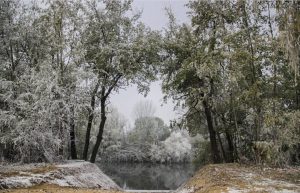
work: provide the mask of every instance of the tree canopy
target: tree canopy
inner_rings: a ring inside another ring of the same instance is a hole
[[[1,0],[0,6],[0,159],[10,161],[37,162],[80,158],[94,162],[99,152],[109,149],[122,155],[126,152],[136,158],[137,143],[144,151],[142,160],[163,162],[174,161],[180,162],[190,160],[192,151],[198,161],[219,163],[224,162],[240,162],[278,165],[299,164],[300,160],[300,20],[299,1],[248,1],[242,0],[206,1],[190,0],[188,4],[190,23],[178,24],[172,10],[167,10],[169,22],[164,31],[154,31],[141,22],[141,12],[134,12],[132,8],[132,0],[49,0],[38,3],[13,0]],[[150,82],[162,78],[162,88],[166,97],[172,98],[178,106],[185,110],[185,114],[168,127],[160,118],[154,116],[155,109],[151,103],[140,103],[135,108],[135,124],[128,133],[124,132],[125,122],[109,105],[111,96],[132,85],[137,85],[139,93],[148,94]],[[122,139],[115,135],[122,132]],[[132,140],[129,146],[126,140]]]

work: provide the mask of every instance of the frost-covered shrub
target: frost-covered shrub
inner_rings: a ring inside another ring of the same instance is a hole
[[[57,139],[58,133],[53,133],[52,127],[55,123],[56,119],[54,118],[57,113],[58,101],[50,100],[54,97],[52,93],[53,88],[50,79],[52,78],[50,73],[47,75],[42,72],[41,73],[31,74],[31,76],[24,74],[21,78],[22,83],[18,85],[18,90],[25,90],[21,94],[17,95],[14,100],[9,101],[9,112],[1,111],[1,114],[7,114],[11,119],[5,121],[3,116],[0,122],[1,127],[9,128],[1,138],[1,142],[5,144],[10,144],[14,151],[14,155],[13,159],[26,162],[47,159],[52,162],[52,151],[58,150],[57,146],[61,141]],[[11,122],[13,117],[13,123]]]
[[[109,149],[109,151],[104,151],[102,155],[101,153],[100,159],[104,161],[124,162],[141,162],[146,161],[147,157],[146,153],[140,150],[138,146],[121,146],[123,147],[112,148],[114,149]]]
[[[168,154],[167,156],[166,151],[164,146],[161,142],[160,144],[154,144],[152,145],[150,150],[149,153],[149,158],[151,162],[157,162],[164,163],[168,161]]]
[[[181,162],[188,161],[190,160],[191,150],[192,147],[190,142],[188,132],[185,130],[180,130],[182,131],[178,131],[171,133],[170,137],[169,137],[163,142],[166,150],[166,152],[172,159],[172,161],[177,162]]]
[[[270,163],[271,161],[271,157],[272,147],[274,147],[274,144],[272,142],[262,141],[255,141],[253,144],[253,149],[256,163],[262,164],[265,163]]]
[[[77,99],[74,99],[74,95],[70,94],[72,91],[59,86],[58,74],[45,64],[40,66],[40,72],[27,71],[19,78],[19,82],[16,86],[16,90],[22,92],[8,98],[8,106],[7,110],[0,109],[0,128],[4,128],[0,130],[0,143],[6,145],[6,149],[10,149],[11,152],[8,158],[15,161],[30,162],[35,162],[44,161],[51,162],[68,157],[68,151],[69,133],[71,113],[71,107],[76,108]]]
[[[277,137],[270,149],[270,160],[273,165],[280,165],[280,166],[300,163],[300,111],[298,110],[296,111],[286,112],[279,115],[277,119],[275,132],[277,133]]]
[[[251,161],[257,164],[264,164],[280,166],[295,164],[299,163],[300,159],[300,126],[300,111],[296,110],[287,112],[281,110],[273,111],[268,107],[269,109],[265,110],[264,115],[264,121],[258,136],[259,140],[255,141],[246,142],[247,139],[249,141],[249,133],[240,133],[238,146],[238,154],[243,156],[240,157],[240,161],[244,161],[248,162]]]
[[[185,130],[179,130],[181,131],[176,131],[172,132],[170,136],[164,141],[157,145],[156,144],[152,145],[149,154],[150,160],[153,162],[163,162],[161,163],[170,162],[187,162],[191,160],[192,151],[192,146],[190,142],[190,138],[187,131]]]
[[[191,140],[187,131],[185,130],[180,130],[178,131],[173,131],[169,137],[165,140],[154,143],[146,143],[142,145],[139,143],[133,143],[129,141],[125,143],[116,145],[111,144],[104,149],[100,154],[101,160],[108,161],[127,162],[131,161],[136,162],[147,162],[168,163],[172,163],[187,162],[191,161],[193,154]]]

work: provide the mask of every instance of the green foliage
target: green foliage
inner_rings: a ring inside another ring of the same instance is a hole
[[[192,26],[176,24],[174,16],[169,12],[170,23],[164,39],[164,52],[162,72],[164,80],[163,87],[167,96],[175,100],[187,110],[184,121],[186,126],[193,135],[200,133],[204,136],[210,136],[211,150],[204,144],[199,149],[198,160],[205,160],[208,151],[213,155],[217,155],[218,151],[212,149],[217,140],[217,149],[222,153],[223,161],[251,161],[261,164],[265,163],[274,165],[299,164],[299,135],[298,126],[294,123],[298,121],[299,101],[299,78],[294,78],[295,70],[297,75],[299,69],[295,63],[299,58],[297,47],[299,43],[294,38],[299,36],[299,31],[297,27],[299,8],[291,2],[280,2],[230,1],[190,1],[189,5]],[[287,41],[297,42],[297,46],[287,46],[282,43],[283,37]],[[292,64],[293,70],[288,67]]]

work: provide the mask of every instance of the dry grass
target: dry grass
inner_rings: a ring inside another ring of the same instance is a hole
[[[61,187],[57,185],[47,184],[40,184],[42,185],[37,185],[29,188],[25,188],[6,190],[0,191],[0,193],[74,193],[72,192],[81,193],[123,193],[119,191],[102,190],[96,189],[74,188],[72,187]]]
[[[56,170],[58,168],[54,165],[48,165],[46,166],[35,168],[29,171],[32,173],[35,174],[42,174],[52,171]]]
[[[0,171],[0,179],[3,178],[7,177],[22,176],[30,176],[32,174],[43,174],[52,171],[56,170],[58,168],[54,165],[50,164],[49,165],[34,167],[36,168],[26,169],[19,169],[15,171]]]
[[[254,166],[247,166],[236,164],[219,164],[215,165],[208,165],[200,169],[186,184],[183,189],[175,192],[179,193],[183,192],[194,193],[202,193],[241,192],[256,193],[275,192],[273,191],[282,192],[288,191],[293,192],[300,192],[300,168],[287,168],[283,169],[275,168],[265,168]],[[27,188],[13,189],[0,191],[0,193],[6,192],[17,193],[70,193],[74,192],[83,193],[122,193],[124,192],[113,190],[87,189],[83,188],[65,187],[61,187],[57,185],[47,184],[42,184]],[[49,172],[58,169],[53,165],[46,165],[48,166],[38,167],[30,170],[31,173],[38,174]],[[20,175],[19,171],[11,171],[4,175],[16,176]]]
[[[257,166],[244,166],[237,164],[220,164],[216,165],[208,165],[199,170],[194,177],[189,180],[185,186],[185,188],[191,190],[192,193],[210,193],[233,192],[244,191],[250,193],[260,193],[277,191],[281,191],[283,192],[289,190],[289,191],[300,192],[300,168],[278,169],[255,167]]]

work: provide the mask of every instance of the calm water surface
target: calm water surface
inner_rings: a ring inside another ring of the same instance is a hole
[[[167,164],[169,165],[162,164],[140,163],[101,163],[103,162],[97,164],[102,170],[104,172],[109,176],[121,187],[125,189],[153,190],[172,190],[176,189],[190,178],[194,174],[196,167],[192,163],[178,164]]]

